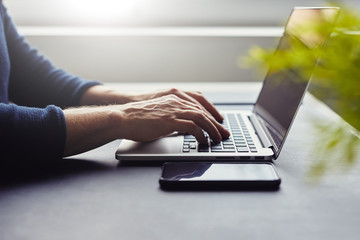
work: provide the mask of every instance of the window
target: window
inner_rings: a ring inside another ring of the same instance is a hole
[[[99,0],[4,0],[17,24],[22,26],[29,25],[37,26],[41,25],[82,26],[86,25],[127,26],[237,26],[277,26],[282,24],[289,14],[290,10],[295,6],[321,6],[326,5],[324,0],[255,0],[251,1],[245,0]],[[356,0],[347,0],[346,2],[352,5],[360,6],[360,1]]]

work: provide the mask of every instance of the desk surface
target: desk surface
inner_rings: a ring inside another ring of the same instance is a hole
[[[43,240],[56,239],[104,239],[108,240],[119,239],[250,239],[359,239],[360,207],[360,167],[355,166],[343,174],[328,174],[321,183],[316,185],[310,184],[305,177],[311,162],[315,160],[310,149],[315,138],[313,120],[329,121],[337,116],[324,105],[307,95],[301,108],[282,152],[275,164],[282,181],[280,190],[275,192],[164,192],[159,189],[158,180],[161,172],[160,165],[125,166],[118,163],[113,156],[120,141],[115,141],[95,150],[54,163],[32,167],[16,167],[2,170],[0,194],[0,240],[30,239]],[[248,88],[243,84],[241,89],[256,94],[260,86],[255,84]],[[299,146],[303,146],[303,151],[299,151]]]

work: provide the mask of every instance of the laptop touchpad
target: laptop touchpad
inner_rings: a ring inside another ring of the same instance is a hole
[[[150,154],[163,154],[180,153],[182,149],[181,148],[183,139],[183,135],[175,134],[167,137],[156,140],[149,142],[137,142],[129,140],[123,140],[120,145],[117,151],[117,154],[145,154],[143,155]]]

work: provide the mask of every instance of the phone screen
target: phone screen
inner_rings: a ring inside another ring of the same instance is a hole
[[[165,163],[163,166],[163,171],[160,180],[161,187],[179,187],[183,186],[190,187],[231,187],[245,187],[249,188],[262,186],[263,187],[270,186],[275,187],[280,185],[280,179],[275,170],[273,164],[269,163]]]

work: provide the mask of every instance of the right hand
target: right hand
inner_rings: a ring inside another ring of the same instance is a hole
[[[176,131],[190,134],[195,136],[199,143],[206,143],[206,139],[202,130],[205,130],[213,141],[217,143],[223,139],[229,137],[230,133],[219,123],[215,120],[213,116],[200,105],[190,101],[185,100],[175,95],[171,94],[148,100],[135,102],[120,105],[110,106],[120,110],[120,120],[118,127],[119,138],[122,138],[142,142],[154,140],[168,135]]]

